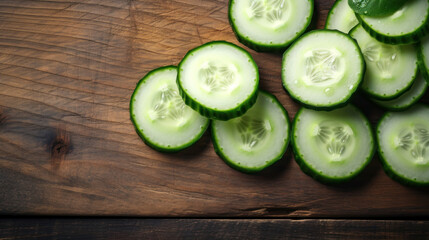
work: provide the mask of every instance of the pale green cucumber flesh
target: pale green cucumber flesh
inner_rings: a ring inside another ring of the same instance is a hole
[[[229,3],[229,8],[228,12],[229,20],[233,30],[239,41],[251,48],[258,51],[279,51],[283,50],[306,30],[310,23],[312,18],[314,5],[313,0],[272,0],[268,1],[258,0],[231,0]]]
[[[357,176],[371,160],[374,153],[374,142],[370,124],[364,115],[355,107],[350,104],[344,107],[330,111],[318,111],[305,108],[301,108],[297,114],[293,124],[292,137],[292,141],[295,159],[303,171],[310,176],[322,182],[331,183],[345,182]]]
[[[417,53],[416,48],[412,45],[389,45],[378,41],[372,37],[363,29],[361,25],[359,25],[350,30],[350,36],[356,39],[364,56],[366,64],[366,72],[361,87],[362,90],[373,98],[384,100],[396,98],[409,89],[417,75],[418,68],[417,61]]]
[[[257,97],[259,81],[259,75],[258,68],[251,55],[243,49],[231,43],[223,41],[214,41],[202,45],[189,51],[179,64],[177,82],[180,94],[186,104],[204,116],[213,119],[226,120],[243,115],[255,102]]]
[[[422,74],[418,74],[418,75],[416,79],[410,89],[395,99],[382,101],[384,100],[370,99],[378,105],[389,110],[394,111],[401,111],[406,109],[410,107],[415,103],[419,101],[422,98],[426,91],[428,86],[426,81],[423,77]]]
[[[379,148],[379,152],[384,169],[389,176],[398,181],[408,185],[429,186],[429,107],[422,104],[418,104],[405,111],[401,112],[387,112],[380,121],[377,128],[377,139]]]
[[[243,116],[226,121],[213,120],[212,125],[212,138],[216,153],[230,166],[240,171],[249,173],[260,171],[271,165],[280,159],[285,152],[289,141],[289,133],[290,129],[288,116],[286,111],[279,101],[271,94],[261,91],[258,95],[257,101],[253,107],[247,112]]]
[[[337,0],[332,7],[328,14],[325,26],[325,30],[326,29],[338,30],[347,34],[351,29],[359,23],[357,19],[353,10],[349,7],[348,2],[347,0]]]
[[[167,66],[153,70],[140,80],[134,91],[130,101],[130,116],[136,131],[146,144],[159,151],[170,152],[175,152],[190,146],[194,143],[203,135],[209,124],[209,120],[185,105],[179,93],[176,83],[177,67],[173,66]]]
[[[309,107],[325,109],[334,108],[346,104],[361,82],[365,66],[362,54],[357,44],[352,38],[345,34],[336,30],[314,30],[304,35],[300,38],[290,47],[285,52],[283,56],[282,79],[283,85],[286,91],[296,100]]]

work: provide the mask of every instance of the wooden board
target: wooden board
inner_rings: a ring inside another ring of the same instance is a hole
[[[188,50],[211,40],[226,40],[238,44],[228,24],[226,0],[147,0],[143,1],[97,0],[67,2],[59,1],[1,0],[0,6],[0,214],[97,215],[118,215],[180,217],[285,217],[308,218],[318,217],[337,218],[401,218],[429,216],[429,191],[402,186],[387,177],[376,158],[364,171],[362,175],[348,184],[337,186],[322,185],[303,174],[293,159],[290,150],[279,163],[256,175],[247,175],[231,169],[215,154],[208,133],[194,146],[178,154],[161,154],[147,147],[136,134],[129,119],[129,99],[137,81],[153,68],[178,63]],[[280,73],[281,55],[259,53],[249,50],[259,66],[261,75],[261,88],[275,94],[293,117],[298,107],[282,89]],[[317,27],[322,27],[333,0],[315,0]],[[357,101],[374,124],[383,112],[360,97]],[[428,103],[429,97],[425,96],[424,102]]]
[[[250,220],[224,219],[115,219],[94,218],[87,219],[77,218],[61,218],[57,219],[43,218],[19,218],[7,220],[0,219],[0,239],[7,239],[129,239],[350,239],[411,239],[415,240],[422,239],[428,239],[429,233],[429,221],[364,220],[328,220],[324,219],[318,220],[254,219]]]

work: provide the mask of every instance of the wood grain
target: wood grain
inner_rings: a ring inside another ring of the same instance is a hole
[[[129,117],[128,103],[135,84],[151,69],[165,65],[177,64],[189,49],[211,40],[227,40],[239,45],[227,23],[227,0],[165,0],[125,1],[115,0],[61,1],[1,0],[0,6],[0,214],[85,215],[116,215],[166,217],[275,217],[384,218],[427,218],[429,214],[429,191],[402,186],[387,177],[376,158],[358,179],[344,185],[329,186],[318,183],[302,173],[289,152],[279,163],[256,175],[247,175],[233,170],[214,154],[209,132],[194,146],[178,154],[161,154],[144,145],[134,130]],[[299,106],[292,101],[282,88],[280,75],[281,55],[259,53],[249,50],[259,66],[261,77],[261,88],[275,94],[293,117]],[[333,0],[316,0],[315,26],[322,27]],[[355,102],[362,107],[374,124],[383,112],[358,96]],[[428,103],[429,97],[425,95],[424,102]]]
[[[428,221],[362,220],[289,220],[277,219],[273,220],[261,219],[246,220],[222,219],[113,219],[96,218],[92,219],[68,218],[50,219],[46,218],[19,218],[15,219],[0,220],[0,239],[7,239],[140,239],[409,239],[416,240],[429,238],[429,225]]]

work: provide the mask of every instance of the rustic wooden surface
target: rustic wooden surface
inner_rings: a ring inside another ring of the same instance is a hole
[[[0,214],[69,215],[116,215],[162,217],[245,217],[332,218],[427,218],[429,214],[429,191],[402,186],[387,177],[376,158],[362,174],[350,183],[338,186],[329,186],[318,183],[301,172],[291,155],[290,150],[280,162],[260,174],[248,175],[232,170],[215,155],[208,132],[194,147],[177,154],[161,154],[147,147],[135,133],[129,117],[128,102],[136,82],[153,68],[178,63],[188,50],[210,40],[226,40],[238,44],[228,24],[226,0],[154,0],[136,1],[114,0],[62,1],[0,0]],[[251,52],[260,68],[262,88],[275,94],[293,117],[298,108],[282,89],[280,75],[281,55]],[[322,27],[333,0],[316,0],[316,27]],[[364,108],[373,123],[383,112],[359,98],[356,102]],[[396,223],[388,226],[395,230]],[[424,103],[429,101],[427,94]]]
[[[239,220],[235,219],[143,219],[111,219],[97,218],[93,219],[69,218],[50,219],[46,218],[20,218],[4,220],[0,219],[0,239],[86,239],[220,239],[342,239],[368,239],[409,239],[416,240],[429,238],[429,222],[425,221],[359,220],[302,220],[268,219]]]

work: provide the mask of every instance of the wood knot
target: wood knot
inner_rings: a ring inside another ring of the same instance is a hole
[[[64,161],[66,154],[68,154],[71,150],[72,149],[71,140],[70,136],[64,128],[58,128],[56,131],[55,136],[52,141],[50,145],[50,155],[51,165],[53,169],[58,169],[63,161]]]

